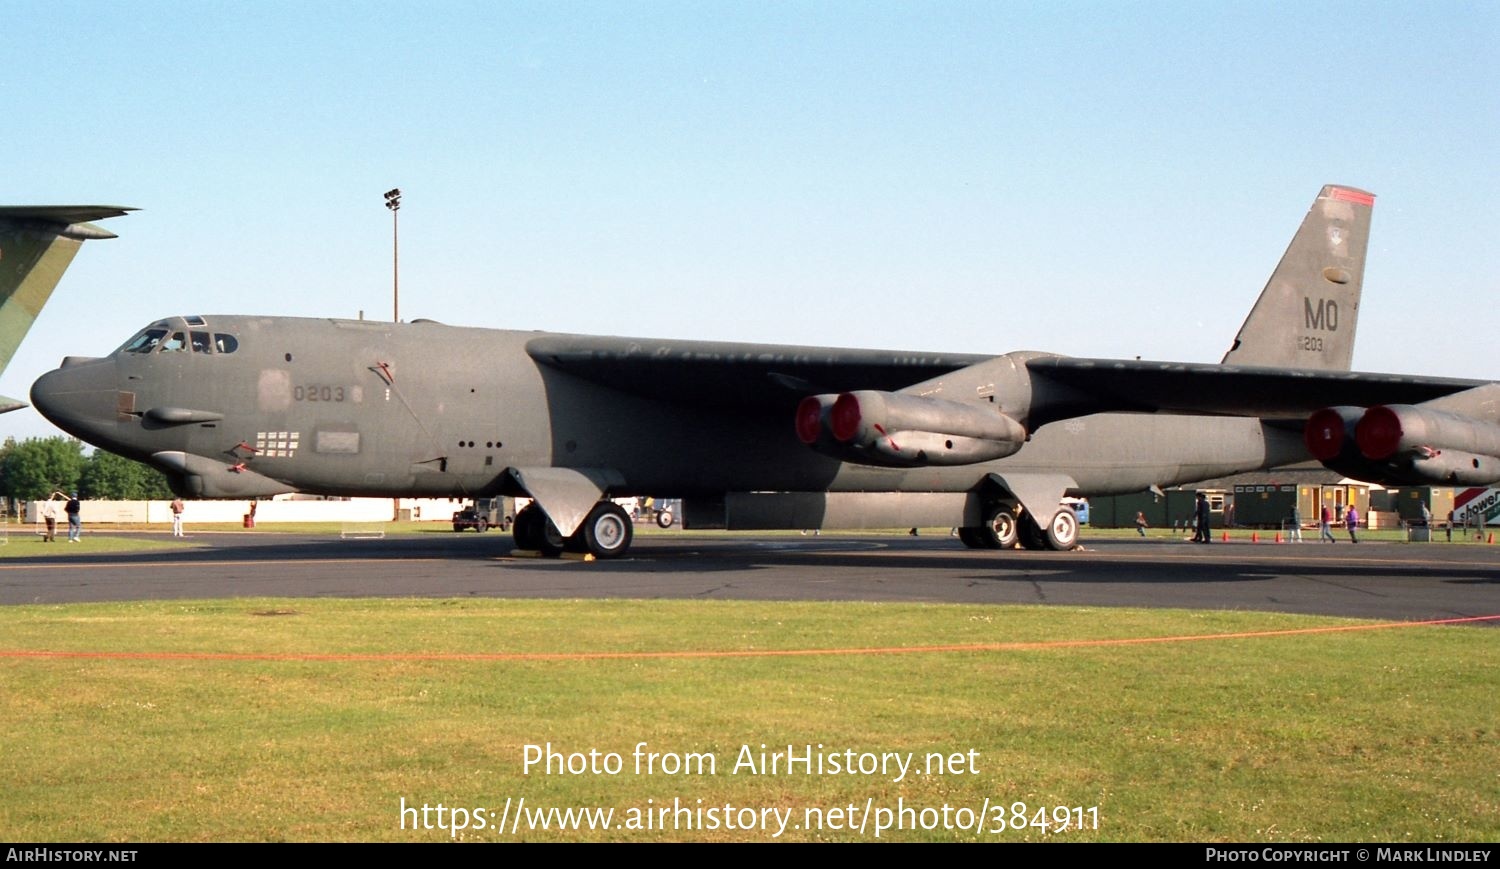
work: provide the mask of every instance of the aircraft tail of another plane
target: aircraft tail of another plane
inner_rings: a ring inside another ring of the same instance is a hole
[[[1368,242],[1374,195],[1351,187],[1332,185],[1323,187],[1221,363],[1225,364],[1324,370],[1350,370]]]
[[[4,370],[84,240],[116,237],[111,233],[87,222],[123,215],[134,209],[109,206],[0,206],[0,373]],[[26,406],[17,400],[0,397],[0,413]]]

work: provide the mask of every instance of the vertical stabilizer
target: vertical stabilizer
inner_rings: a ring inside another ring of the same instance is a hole
[[[91,225],[87,221],[121,216],[134,209],[105,206],[42,206],[38,207],[0,207],[0,371],[4,370],[84,240],[116,237],[111,233]],[[0,397],[0,413],[26,406],[12,399]]]
[[[1351,187],[1331,185],[1323,187],[1226,355],[1222,364],[1325,370],[1350,370],[1374,195]]]

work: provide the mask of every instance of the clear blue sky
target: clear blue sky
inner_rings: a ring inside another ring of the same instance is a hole
[[[4,204],[123,204],[144,210],[106,224],[120,239],[88,243],[2,379],[0,394],[18,396],[65,355],[103,355],[152,319],[174,313],[391,317],[391,219],[380,194],[401,187],[401,314],[469,325],[591,333],[993,353],[1026,348],[1093,356],[1218,361],[1322,183],[1346,183],[1378,194],[1355,361],[1358,369],[1489,378],[1500,312],[1494,216],[1500,179],[1500,3],[915,2],[121,3],[10,0],[0,32],[0,119]],[[29,409],[0,418],[0,435],[41,436],[57,433]]]

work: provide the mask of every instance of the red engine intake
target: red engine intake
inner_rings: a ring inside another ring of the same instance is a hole
[[[850,393],[843,393],[838,397],[833,406],[830,417],[830,427],[835,439],[846,443],[854,439],[859,430],[862,417],[859,401],[856,396]]]
[[[1397,413],[1385,406],[1377,406],[1369,409],[1357,425],[1355,431],[1355,438],[1361,453],[1367,458],[1375,460],[1388,458],[1398,451],[1404,434],[1403,426]]]
[[[808,396],[799,403],[795,416],[795,429],[798,437],[805,444],[811,445],[817,442],[821,433],[824,405],[818,396]]]
[[[1346,426],[1344,415],[1334,408],[1326,408],[1316,412],[1309,417],[1304,430],[1304,442],[1312,456],[1321,462],[1330,461],[1338,457],[1344,448],[1346,437]]]

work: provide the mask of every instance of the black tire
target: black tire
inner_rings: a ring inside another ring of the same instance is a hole
[[[1016,519],[1018,540],[1021,546],[1028,550],[1041,550],[1050,548],[1047,542],[1045,532],[1039,528],[1028,512],[1023,511]]]
[[[617,558],[629,550],[633,537],[633,524],[629,516],[623,508],[611,501],[605,501],[598,504],[592,509],[579,530],[570,541],[580,538],[585,551],[600,559]]]
[[[535,514],[532,508],[528,507],[520,511],[515,518],[512,529],[512,536],[517,549],[535,551],[540,548],[540,529],[535,520]]]
[[[479,533],[483,533],[488,530],[489,524],[486,518],[481,517],[477,521],[475,528]]]
[[[1080,526],[1076,513],[1069,507],[1064,506],[1060,508],[1048,523],[1044,533],[1044,540],[1047,548],[1057,551],[1067,551],[1077,548],[1078,544]]]
[[[564,541],[556,527],[541,508],[533,504],[522,510],[516,517],[513,529],[513,536],[517,548],[524,550],[535,551],[547,556],[556,556],[564,550]]]
[[[675,519],[673,513],[669,510],[661,510],[656,513],[655,521],[658,527],[663,529],[667,529],[673,526]]]
[[[985,547],[995,549],[1015,549],[1018,542],[1020,519],[1011,505],[996,505],[987,509],[984,524],[977,530]]]
[[[960,527],[958,530],[958,537],[965,546],[972,549],[979,549],[988,548],[982,538],[982,533],[980,529],[972,527]]]

